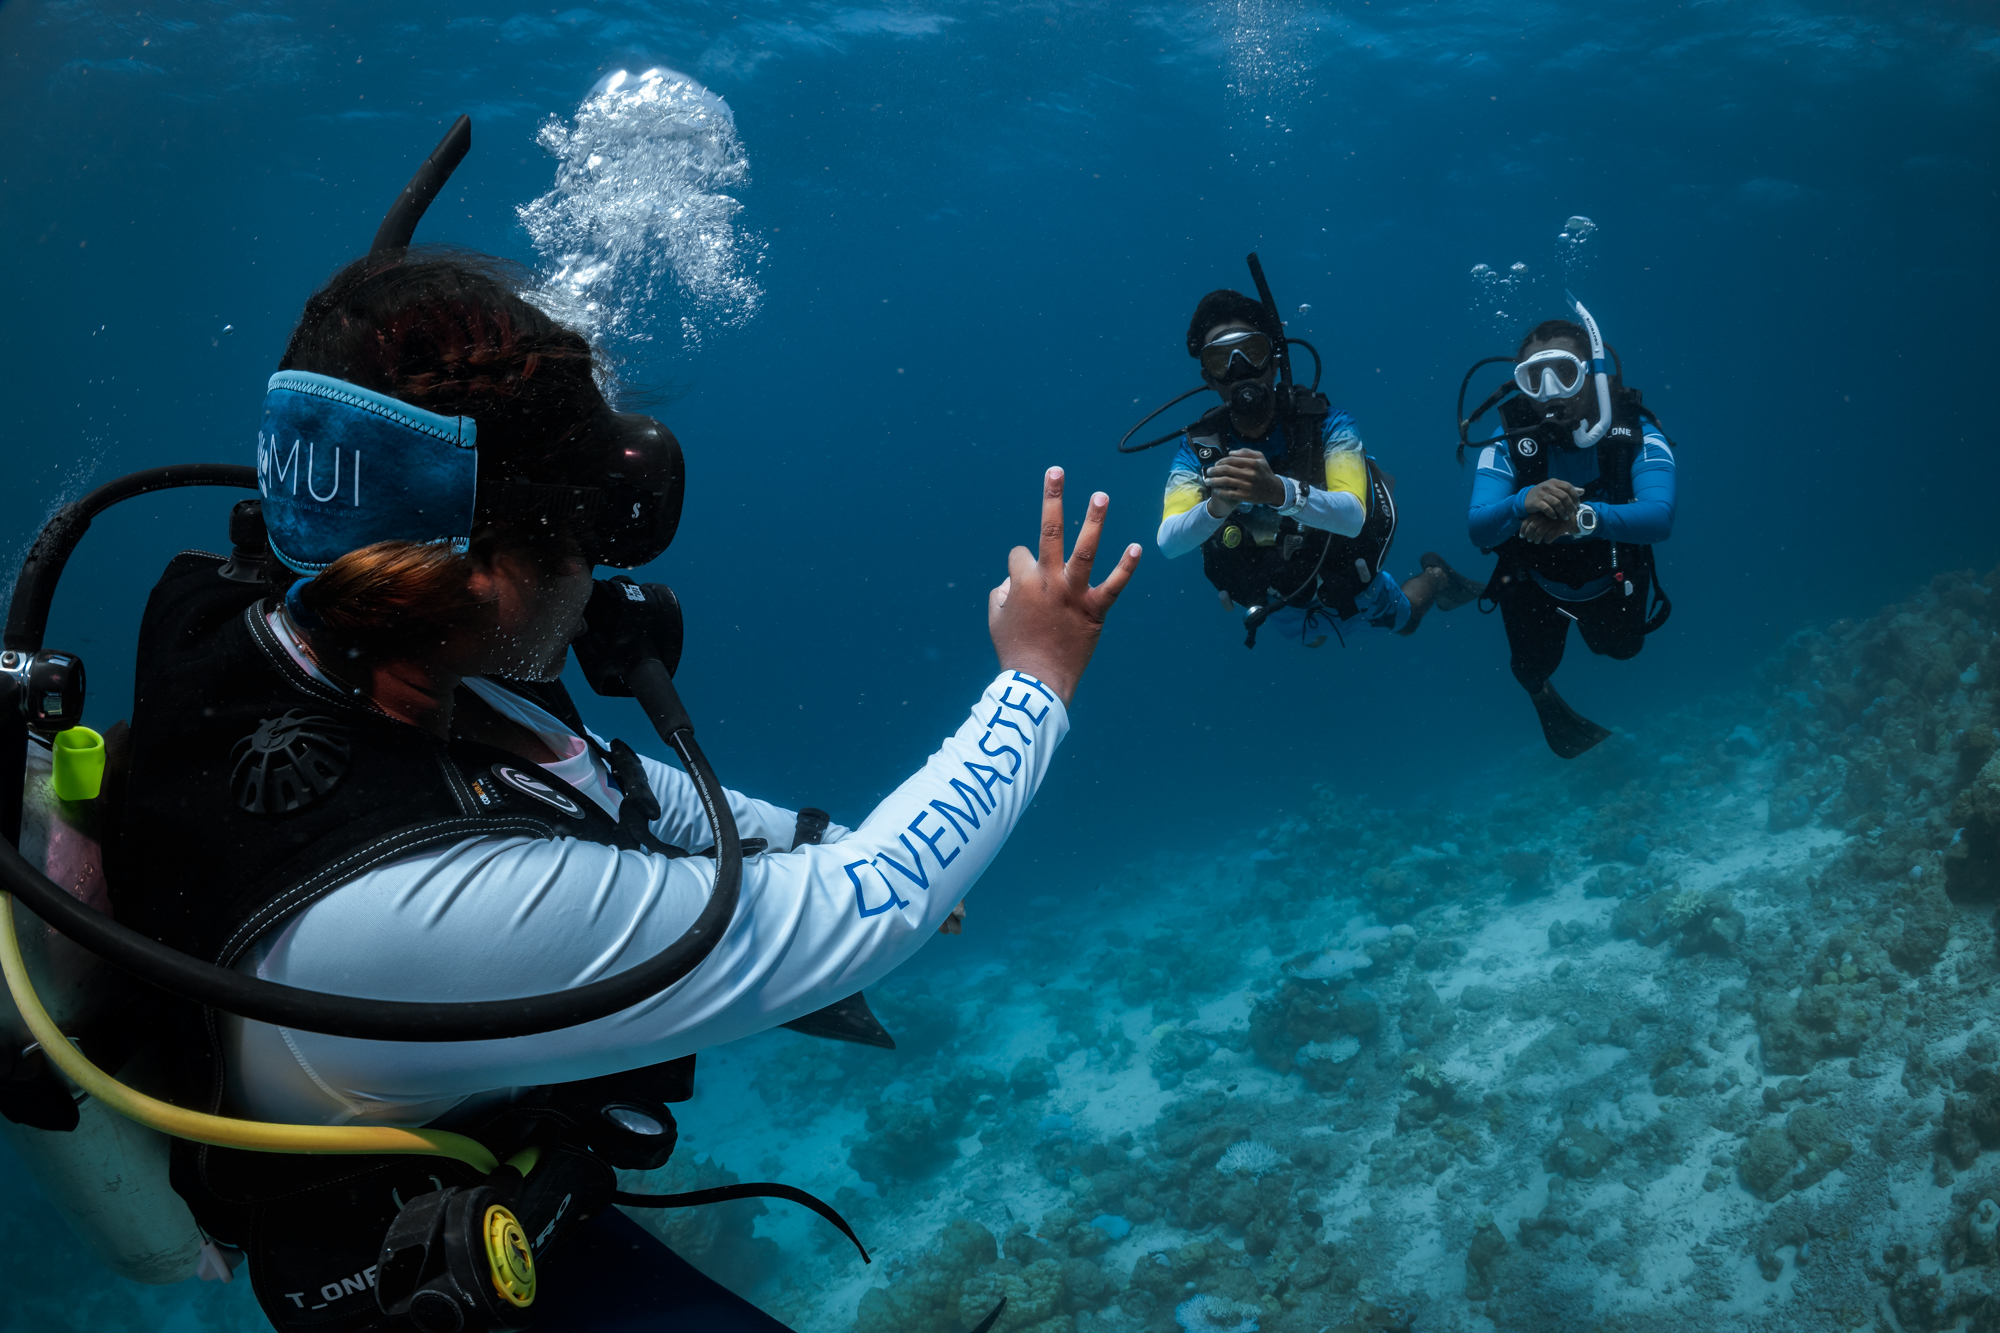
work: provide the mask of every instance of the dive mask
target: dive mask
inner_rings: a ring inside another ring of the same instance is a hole
[[[346,553],[383,540],[449,545],[463,551],[477,523],[496,519],[572,536],[587,563],[634,569],[662,555],[674,536],[681,510],[684,472],[680,446],[666,426],[645,415],[601,411],[563,451],[567,481],[554,485],[480,474],[474,419],[442,416],[356,384],[308,372],[280,371],[269,379],[257,449],[258,478],[271,550],[282,563],[299,574],[317,574]]]
[[[1550,347],[1519,362],[1514,369],[1515,384],[1523,394],[1539,402],[1570,398],[1580,391],[1591,368],[1589,364],[1569,351]]]
[[[1252,330],[1239,330],[1228,333],[1204,346],[1200,353],[1200,363],[1204,374],[1212,380],[1225,381],[1233,377],[1260,374],[1268,364],[1273,351],[1272,340],[1264,333]]]

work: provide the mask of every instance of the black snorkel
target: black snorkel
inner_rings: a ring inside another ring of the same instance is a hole
[[[1326,400],[1317,394],[1324,364],[1312,343],[1285,334],[1284,325],[1256,252],[1246,258],[1262,306],[1278,372],[1278,384],[1268,387],[1259,379],[1242,381],[1225,394],[1225,401],[1232,410],[1250,416],[1263,414],[1266,397],[1276,397],[1275,419],[1285,424],[1290,444],[1292,427],[1301,417],[1324,418],[1327,410]],[[1187,428],[1178,429],[1139,444],[1130,444],[1131,437],[1148,423],[1182,401],[1216,387],[1206,382],[1174,397],[1139,420],[1118,442],[1119,453],[1139,453],[1181,437]],[[1314,376],[1310,385],[1303,388],[1295,384],[1289,348],[1292,344],[1304,347],[1314,356]],[[1248,395],[1241,402],[1237,395]]]
[[[78,724],[83,704],[83,666],[77,655],[43,648],[50,607],[66,562],[98,513],[135,496],[186,485],[259,489],[258,470],[247,465],[195,464],[151,469],[111,481],[58,511],[40,531],[17,576],[0,658],[0,892],[14,895],[45,923],[123,971],[183,999],[261,1022],[336,1036],[389,1041],[470,1041],[525,1036],[589,1022],[646,1001],[686,976],[713,951],[737,910],[743,873],[742,845],[733,815],[671,680],[681,649],[678,605],[664,586],[600,581],[577,653],[599,693],[634,695],[655,728],[686,766],[716,837],[715,887],[696,921],[679,939],[636,967],[574,989],[509,1000],[431,1003],[387,1001],[312,992],[257,979],[164,946],[74,898],[25,859],[18,850],[24,782],[23,759],[31,732],[47,739]],[[658,556],[680,515],[679,451],[670,434],[649,419],[615,414],[602,427],[658,450],[654,477],[673,489],[649,510],[633,505],[630,530],[610,528],[630,489],[624,477],[609,473],[602,487],[546,486],[547,503],[575,513],[577,492],[598,491],[616,498],[580,515],[604,547],[625,551],[632,566]],[[406,249],[419,220],[470,146],[470,120],[461,115],[403,190],[378,229],[371,254]],[[262,540],[263,520],[247,521],[239,505],[230,527],[238,548],[220,576],[241,579],[276,566]]]
[[[471,147],[471,123],[469,115],[460,115],[431,153],[419,167],[385,215],[370,246],[370,255],[408,248],[418,224],[432,202]]]
[[[1284,326],[1257,253],[1247,255],[1247,262],[1269,325],[1274,334],[1273,351],[1278,370],[1278,382],[1271,391],[1277,399],[1277,419],[1286,426],[1288,445],[1293,449],[1318,446],[1312,428],[1328,414],[1330,404],[1318,392],[1322,366],[1318,352],[1309,342],[1284,335]],[[1289,347],[1293,344],[1304,346],[1314,356],[1315,372],[1312,384],[1303,389],[1295,384]]]

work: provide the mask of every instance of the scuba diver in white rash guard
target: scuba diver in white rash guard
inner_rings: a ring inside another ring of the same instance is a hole
[[[720,789],[670,682],[682,635],[678,604],[663,585],[592,580],[594,565],[634,568],[660,556],[679,522],[680,446],[660,423],[609,408],[587,342],[524,300],[506,266],[473,255],[408,249],[416,218],[470,141],[462,120],[385,221],[376,246],[312,296],[267,393],[256,468],[159,469],[115,482],[53,519],[23,569],[0,668],[1,699],[60,756],[96,737],[72,726],[81,702],[58,691],[75,659],[39,647],[56,576],[91,514],[134,493],[185,483],[259,486],[231,517],[232,556],[183,552],[154,587],[140,632],[137,695],[117,804],[102,832],[112,923],[0,844],[0,886],[66,935],[180,999],[144,995],[176,1067],[170,1101],[152,1100],[91,1065],[123,1063],[90,1031],[72,1049],[43,1008],[0,897],[0,967],[47,1060],[105,1104],[175,1137],[171,1174],[219,1277],[244,1253],[261,1307],[279,1329],[321,1333],[658,1327],[777,1330],[778,1323],[704,1278],[612,1206],[684,1206],[759,1193],[832,1210],[786,1185],[750,1185],[680,1197],[619,1193],[615,1170],[659,1167],[674,1147],[670,1102],[689,1096],[697,1050],[775,1027],[892,1045],[858,996],[944,927],[1029,805],[1068,726],[1067,706],[1140,548],[1090,586],[1108,501],[1095,494],[1066,561],[1061,469],[1045,474],[1038,553],[1017,547],[987,609],[1000,670],[931,757],[852,829]],[[589,733],[558,679],[573,645],[594,690],[637,697],[686,772]],[[34,1102],[40,1054],[14,1046],[0,1113],[59,1135],[76,1127],[66,1089]]]

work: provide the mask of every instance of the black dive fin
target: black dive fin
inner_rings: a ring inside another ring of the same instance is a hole
[[[1442,612],[1449,612],[1479,599],[1485,585],[1474,581],[1455,569],[1440,555],[1434,552],[1424,552],[1421,557],[1421,567],[1427,571],[1434,569],[1441,570],[1445,577],[1444,585],[1436,590],[1436,608]]]
[[[789,1029],[808,1035],[885,1049],[895,1049],[895,1042],[870,1009],[862,993],[858,992],[848,998],[782,1025]]]
[[[1554,753],[1564,759],[1576,758],[1611,736],[1611,732],[1579,714],[1566,703],[1549,682],[1545,681],[1541,689],[1530,696],[1538,714],[1547,742]]]
[[[970,1333],[989,1333],[1006,1307],[1007,1299],[1003,1297],[993,1310],[973,1329]]]

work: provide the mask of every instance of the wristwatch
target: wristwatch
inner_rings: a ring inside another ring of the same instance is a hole
[[[1579,535],[1587,536],[1595,532],[1599,522],[1599,516],[1593,507],[1588,504],[1581,504],[1577,507],[1575,518]]]
[[[1305,507],[1310,494],[1310,486],[1289,477],[1281,478],[1286,490],[1286,501],[1275,510],[1283,517],[1292,517],[1302,512]]]

